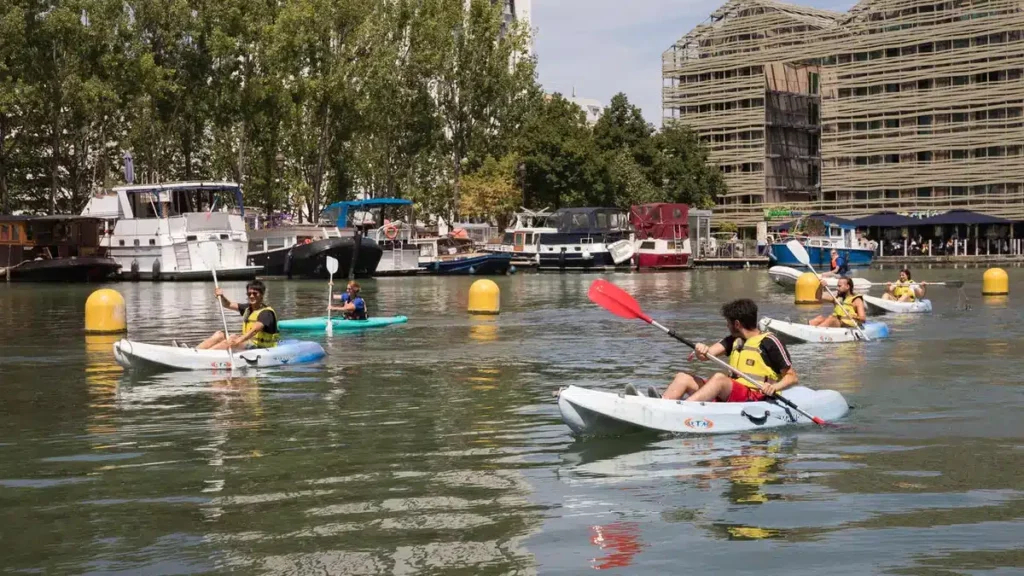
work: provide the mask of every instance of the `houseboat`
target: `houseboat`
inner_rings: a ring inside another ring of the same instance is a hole
[[[418,239],[417,243],[420,253],[418,265],[428,273],[443,275],[503,275],[509,272],[512,257],[510,253],[487,252],[478,248],[475,243],[467,234],[456,231],[448,236]]]
[[[487,252],[512,253],[512,264],[516,266],[537,266],[539,262],[539,250],[541,233],[557,233],[557,228],[541,226],[552,213],[545,210],[533,211],[522,209],[524,211],[515,213],[512,225],[504,232],[500,243],[489,243],[483,247]]]
[[[248,253],[248,264],[262,267],[263,274],[305,278],[329,278],[329,272],[326,266],[326,257],[333,257],[338,261],[340,274],[348,275],[350,271],[357,277],[371,277],[375,273],[383,251],[374,240],[360,236],[358,239],[354,229],[340,229],[332,222],[321,221],[321,224],[289,224],[266,227],[248,231],[249,244]]]
[[[99,282],[110,279],[118,273],[120,266],[116,261],[106,255],[106,248],[101,245],[101,229],[103,225],[102,219],[76,216],[0,216],[0,276],[12,281],[67,282]]]
[[[689,206],[685,204],[660,203],[631,206],[630,221],[635,235],[636,253],[633,258],[636,269],[680,269],[693,267],[689,225]]]
[[[827,271],[831,261],[831,250],[836,249],[847,261],[850,267],[862,267],[871,265],[873,254],[871,249],[860,246],[856,235],[856,226],[853,222],[825,214],[815,213],[775,227],[776,234],[771,235],[768,242],[769,250],[768,256],[771,266],[787,266],[799,269],[803,267],[788,248],[786,242],[796,239],[803,245],[808,254],[811,264],[820,271]]]
[[[420,249],[417,242],[419,235],[417,230],[414,226],[415,218],[412,201],[399,198],[370,198],[333,203],[324,209],[324,219],[334,221],[339,230],[344,231],[348,230],[357,231],[370,242],[377,246],[381,251],[375,274],[381,276],[417,274],[423,271],[419,265]]]
[[[211,266],[216,268],[218,279],[252,279],[262,267],[247,264],[248,238],[243,220],[244,210],[240,186],[230,182],[172,182],[174,183],[129,185],[113,188],[117,198],[117,216],[112,219],[106,208],[99,205],[110,203],[105,197],[92,198],[82,214],[106,214],[107,220],[114,220],[113,230],[104,240],[110,256],[121,265],[121,276],[136,280],[212,280]],[[215,263],[204,261],[202,246],[209,244],[215,245],[219,257]]]
[[[538,250],[539,254],[539,270],[601,271],[619,268],[628,269],[630,260],[634,254],[633,241],[626,214],[617,208],[563,208],[556,211],[545,220],[545,227],[555,228],[555,232],[540,234]]]

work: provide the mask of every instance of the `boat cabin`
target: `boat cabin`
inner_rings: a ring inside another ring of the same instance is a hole
[[[472,239],[448,236],[428,239],[420,239],[418,243],[419,249],[419,264],[426,264],[465,256],[478,252]]]
[[[76,216],[0,216],[0,267],[14,266],[26,260],[63,258],[93,256],[105,256],[105,250],[100,244],[102,220],[96,218]]]

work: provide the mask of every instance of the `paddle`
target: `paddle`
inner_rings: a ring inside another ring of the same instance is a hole
[[[926,281],[924,284],[927,286],[943,286],[951,288],[962,288],[964,285],[964,281],[957,281],[935,282]],[[870,286],[887,286],[890,282],[871,282]],[[910,285],[922,285],[922,282],[911,282]]]
[[[327,314],[326,336],[333,336],[333,329],[331,319],[331,305],[333,294],[333,275],[339,270],[339,263],[336,258],[328,256],[326,259],[327,268],[330,274]]]
[[[821,278],[810,263],[810,258],[803,245],[796,240],[791,240],[786,243],[787,247],[798,261],[809,268],[816,277]],[[854,322],[854,327],[864,341],[870,341],[857,320],[850,315],[845,306],[840,305],[839,308],[848,318]],[[825,282],[824,287],[837,305],[841,303]]]
[[[218,248],[216,244],[212,242],[206,242],[201,245],[200,250],[201,256],[212,273],[215,288],[219,289],[219,285],[216,272],[216,264],[219,260],[220,256]],[[218,308],[220,312],[226,341],[230,341],[230,336],[227,325],[223,307],[220,297],[216,298]],[[233,355],[230,345],[227,349],[230,367],[233,372],[234,369]]]
[[[660,329],[675,339],[691,348],[696,349],[694,343],[654,320],[643,312],[639,304],[633,297],[617,286],[603,279],[597,279],[592,283],[587,295],[591,301],[619,317],[630,319],[640,319]],[[827,426],[831,424],[820,418],[807,413],[776,391],[772,398],[791,408],[820,426]],[[733,373],[752,382],[760,388],[756,380],[733,367],[723,360],[714,356],[707,357]]]

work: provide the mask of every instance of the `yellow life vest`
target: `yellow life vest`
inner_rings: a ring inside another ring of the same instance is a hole
[[[835,304],[834,311],[834,315],[839,318],[841,323],[846,326],[856,326],[857,313],[853,304],[857,299],[861,299],[862,295],[856,295],[852,296],[848,295],[839,302]]]
[[[898,281],[894,283],[893,296],[898,299],[903,297],[904,295],[909,294],[911,302],[916,299],[916,295],[910,281],[906,282]]]
[[[776,383],[781,376],[767,364],[761,353],[760,342],[771,333],[764,332],[745,341],[741,346],[737,346],[735,341],[729,357],[730,366],[755,378],[766,379]],[[736,381],[753,390],[759,390],[758,386],[744,378],[737,376]]]
[[[250,340],[255,348],[270,348],[277,345],[279,338],[279,333],[269,333],[262,329]],[[269,311],[274,314],[276,320],[276,313],[269,305],[253,311],[244,319],[242,330],[242,335],[246,334],[258,320],[258,315],[264,311]]]

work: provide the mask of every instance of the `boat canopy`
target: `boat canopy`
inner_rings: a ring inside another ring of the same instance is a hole
[[[177,182],[133,185],[114,187],[113,191],[119,195],[124,194],[124,199],[130,209],[134,218],[142,217],[147,218],[154,217],[163,218],[191,212],[201,212],[212,211],[217,207],[225,207],[224,201],[217,202],[217,192],[230,192],[241,216],[245,216],[242,192],[240,186],[233,182],[215,182],[191,181],[189,182]]]
[[[355,211],[360,209],[365,210],[378,207],[391,206],[410,206],[414,203],[410,200],[398,198],[372,198],[368,199],[336,202],[325,207],[322,212],[322,216],[326,216],[332,212],[337,212],[337,216],[333,218],[339,228],[346,227],[350,210]]]
[[[853,230],[857,228],[858,224],[854,221],[849,220],[823,213],[818,212],[804,216],[792,221],[776,225],[770,227],[778,231],[791,230],[798,222],[811,220],[821,222],[827,226],[835,226],[843,230]]]
[[[628,228],[628,221],[624,212],[616,208],[599,208],[586,207],[582,208],[563,208],[555,211],[545,222],[545,226],[557,229],[558,233],[573,233],[604,232],[612,230],[624,230]]]

